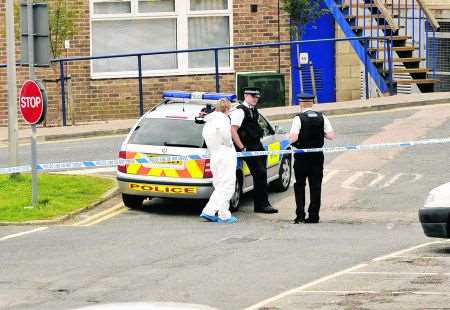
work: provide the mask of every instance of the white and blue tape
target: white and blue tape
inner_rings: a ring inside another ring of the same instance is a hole
[[[421,145],[445,144],[450,143],[450,138],[442,138],[438,139],[432,139],[393,143],[372,144],[360,145],[347,145],[335,147],[331,147],[303,149],[264,151],[249,151],[237,153],[238,157],[245,157],[292,154],[297,153],[310,153],[317,152],[332,153],[352,151],[361,151],[378,150],[394,148],[404,148]],[[170,156],[152,157],[148,157],[136,159],[125,159],[107,160],[89,161],[40,164],[36,167],[38,172],[72,170],[105,167],[113,167],[119,165],[138,163],[141,164],[148,164],[165,162],[207,159],[210,155],[206,154],[204,155]],[[31,165],[24,165],[22,166],[0,168],[0,175],[7,174],[27,172],[31,171]]]

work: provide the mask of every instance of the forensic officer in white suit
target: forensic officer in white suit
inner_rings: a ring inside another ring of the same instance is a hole
[[[231,215],[229,209],[229,204],[235,190],[237,160],[236,153],[231,136],[231,127],[228,115],[231,108],[231,103],[226,99],[220,99],[216,105],[215,111],[205,116],[204,119],[206,123],[202,134],[210,154],[210,165],[213,176],[213,182],[214,190],[207,204],[203,210],[200,216],[205,219],[212,222],[234,224],[238,219]]]

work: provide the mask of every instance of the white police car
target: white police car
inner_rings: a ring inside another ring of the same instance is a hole
[[[236,96],[232,94],[210,93],[194,93],[179,91],[165,91],[163,95],[163,102],[142,116],[131,130],[122,145],[119,155],[119,159],[136,159],[148,157],[171,155],[197,155],[202,156],[207,154],[207,149],[202,136],[203,124],[195,120],[209,103],[213,105],[221,98],[227,98],[236,105]],[[212,182],[212,175],[209,164],[209,159],[181,161],[183,160],[154,163],[134,163],[118,166],[117,173],[117,178],[124,204],[131,208],[141,207],[144,199],[154,197],[169,198],[208,199],[213,191]],[[268,180],[277,191],[284,191],[288,189],[291,181],[291,155],[274,155],[268,157],[267,163],[268,169]],[[290,148],[286,132],[276,126],[274,127],[261,115],[260,124],[264,130],[263,145],[268,150],[285,150]],[[247,165],[239,158],[236,170],[237,180],[235,193],[230,203],[230,210],[234,211],[238,209],[241,194],[253,190],[253,180]]]

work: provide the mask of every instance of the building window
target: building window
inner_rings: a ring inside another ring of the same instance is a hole
[[[100,15],[105,14],[103,15],[112,14],[131,14],[131,1],[123,1],[117,0],[119,1],[96,1],[94,4],[94,9],[93,11],[94,15]]]
[[[229,17],[218,16],[220,17],[190,17],[188,20],[189,49],[194,49],[198,48],[229,45],[230,41],[229,38],[230,36]],[[210,68],[215,66],[215,59],[213,56],[212,52],[196,52],[194,53],[189,53],[189,66],[192,68]],[[230,67],[230,58],[229,51],[219,51],[219,66],[224,67]]]
[[[91,52],[92,56],[118,54],[125,54],[139,52],[191,49],[232,45],[232,0],[91,0]],[[142,63],[143,75],[148,76],[205,73],[213,73],[215,61],[214,52],[206,52],[187,53],[147,56],[142,57]],[[92,78],[129,77],[137,75],[137,57],[92,60],[91,71]],[[221,72],[232,72],[232,52],[222,49],[219,53],[219,64]]]

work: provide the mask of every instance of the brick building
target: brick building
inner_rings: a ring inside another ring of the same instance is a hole
[[[278,0],[146,0],[76,0],[67,2],[71,9],[76,11],[76,33],[70,41],[70,48],[64,52],[64,56],[82,56],[165,50],[249,44],[289,40],[287,17],[280,12]],[[84,61],[66,64],[66,72],[71,78],[69,93],[72,114],[78,122],[138,117],[139,103],[136,58]],[[161,92],[168,89],[215,91],[213,52],[189,54],[147,56],[142,59],[144,74],[144,96],[146,109],[160,100]],[[235,72],[264,71],[277,71],[285,75],[286,85],[289,85],[290,60],[289,47],[276,48],[244,49],[230,52],[224,51],[219,53],[221,91],[235,91]],[[46,124],[53,125],[60,123],[58,74],[60,68],[54,65],[49,68],[38,68],[37,73],[38,77],[45,80],[49,95],[49,111]],[[7,126],[6,69],[0,67],[0,126]],[[5,0],[0,1],[0,63],[6,63],[5,26]],[[27,68],[17,67],[18,85],[26,78]],[[18,42],[17,47],[19,60],[20,46]],[[50,6],[54,5],[54,1],[50,0]]]
[[[289,41],[288,18],[279,7],[281,0],[85,0],[66,1],[72,11],[76,12],[76,32],[63,56],[85,56],[161,50],[167,50]],[[72,78],[68,83],[69,123],[138,117],[139,102],[136,58],[109,60],[83,61],[66,64],[66,74]],[[145,109],[158,102],[162,91],[168,89],[215,91],[213,53],[164,55],[143,57]],[[275,71],[284,75],[286,88],[285,92],[286,98],[291,98],[291,52],[289,47],[250,49],[219,52],[221,91],[236,91],[236,72]],[[349,42],[336,43],[331,55],[333,71],[331,80],[322,87],[332,87],[337,101],[359,99],[362,93],[362,64]],[[450,38],[445,34],[450,32],[450,4],[448,0],[422,0],[440,21],[443,31],[437,38],[439,52],[438,77],[443,81],[437,89],[446,90],[440,86],[450,85],[450,66],[447,61]],[[49,98],[49,109],[47,125],[61,124],[59,88],[59,67],[54,65],[48,68],[38,68],[38,77],[45,80]],[[6,69],[0,68],[0,126],[7,126]],[[0,1],[0,64],[6,63],[5,12],[5,0]],[[332,37],[340,38],[345,36],[339,25],[331,20]],[[17,67],[18,85],[27,77],[27,68]],[[17,60],[20,54],[20,44],[18,39],[17,48]],[[56,0],[49,0],[50,6],[54,6]]]

